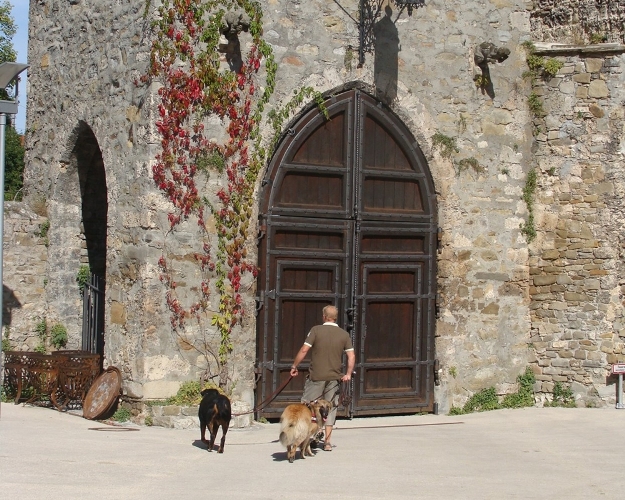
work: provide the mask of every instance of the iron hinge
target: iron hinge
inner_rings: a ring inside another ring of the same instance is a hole
[[[257,246],[260,245],[261,240],[265,237],[266,233],[266,225],[264,224],[260,226],[257,234],[256,241]]]
[[[440,319],[441,311],[441,298],[440,293],[437,293],[435,297],[435,311],[436,319]]]
[[[260,311],[263,307],[264,303],[264,291],[261,290],[259,296],[255,297],[256,305],[254,315],[257,316]]]
[[[265,369],[272,371],[274,370],[274,361],[272,360],[267,362],[263,362],[257,361],[256,365],[254,370],[256,375],[262,375],[262,371]]]
[[[437,234],[436,247],[439,254],[442,250],[442,241],[443,231],[441,227],[438,227],[437,230]]]
[[[267,292],[266,296],[271,299],[274,300],[276,299],[276,291],[277,290],[273,289],[268,292]]]

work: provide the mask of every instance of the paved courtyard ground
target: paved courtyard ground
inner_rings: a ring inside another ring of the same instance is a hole
[[[116,427],[49,409],[3,403],[0,407],[0,479],[2,498],[23,500],[90,499],[96,500],[279,499],[557,499],[622,498],[625,494],[625,410],[541,408],[503,410],[453,417],[441,415],[365,418],[338,421],[331,452],[318,451],[315,456],[290,464],[278,440],[279,424],[259,424],[247,429],[230,429],[224,455],[208,452],[199,440],[199,429],[182,430],[134,426]]]

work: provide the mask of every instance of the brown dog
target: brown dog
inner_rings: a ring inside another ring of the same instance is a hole
[[[286,407],[281,416],[280,421],[281,425],[280,440],[281,444],[287,448],[287,456],[290,463],[294,461],[297,449],[299,446],[301,458],[305,460],[305,455],[313,456],[310,446],[310,441],[318,432],[322,425],[326,420],[331,407],[331,403],[323,399],[319,399],[307,404],[292,404]]]

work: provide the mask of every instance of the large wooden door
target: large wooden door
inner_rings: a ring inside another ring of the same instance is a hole
[[[425,159],[414,139],[398,118],[372,97],[357,90],[351,90],[325,101],[331,119],[326,121],[316,108],[309,111],[288,131],[280,145],[264,180],[260,211],[259,266],[257,336],[257,402],[265,401],[288,376],[293,359],[311,327],[321,321],[321,309],[328,304],[336,305],[340,313],[339,322],[352,336],[356,353],[356,374],[351,385],[351,404],[341,411],[348,416],[432,411],[433,405],[434,325],[436,277],[435,249],[436,241],[436,207],[433,186]],[[278,417],[285,406],[301,398],[304,376],[293,379],[286,388],[261,414],[267,417]]]

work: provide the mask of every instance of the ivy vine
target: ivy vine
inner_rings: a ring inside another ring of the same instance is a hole
[[[247,275],[256,278],[258,270],[248,255],[247,244],[254,204],[254,191],[259,174],[276,145],[284,122],[306,98],[314,98],[327,117],[321,95],[308,87],[295,92],[294,97],[280,109],[265,113],[274,132],[268,143],[259,132],[263,114],[275,89],[277,65],[270,45],[263,40],[262,11],[259,2],[248,0],[163,0],[152,25],[154,36],[151,48],[149,70],[141,79],[141,84],[154,80],[160,82],[157,127],[161,140],[161,149],[152,168],[153,180],[174,207],[168,215],[170,232],[191,218],[196,220],[203,249],[193,255],[202,275],[198,289],[200,296],[185,308],[176,292],[175,270],[164,249],[159,261],[160,279],[166,288],[166,302],[171,314],[171,327],[179,333],[188,319],[194,318],[201,323],[208,308],[211,289],[219,293],[219,310],[209,319],[220,335],[219,351],[215,357],[219,363],[220,386],[225,385],[224,370],[228,355],[233,349],[231,335],[233,328],[243,320],[242,279]],[[247,43],[237,71],[223,68],[220,62],[220,39],[226,12],[244,11],[249,20],[251,42]],[[198,175],[212,169],[218,171],[227,183],[216,192],[217,202],[211,202],[198,188]],[[228,139],[222,144],[210,139],[205,127],[206,118],[216,116],[224,125]],[[207,228],[207,213],[214,218],[218,248],[212,249]]]

